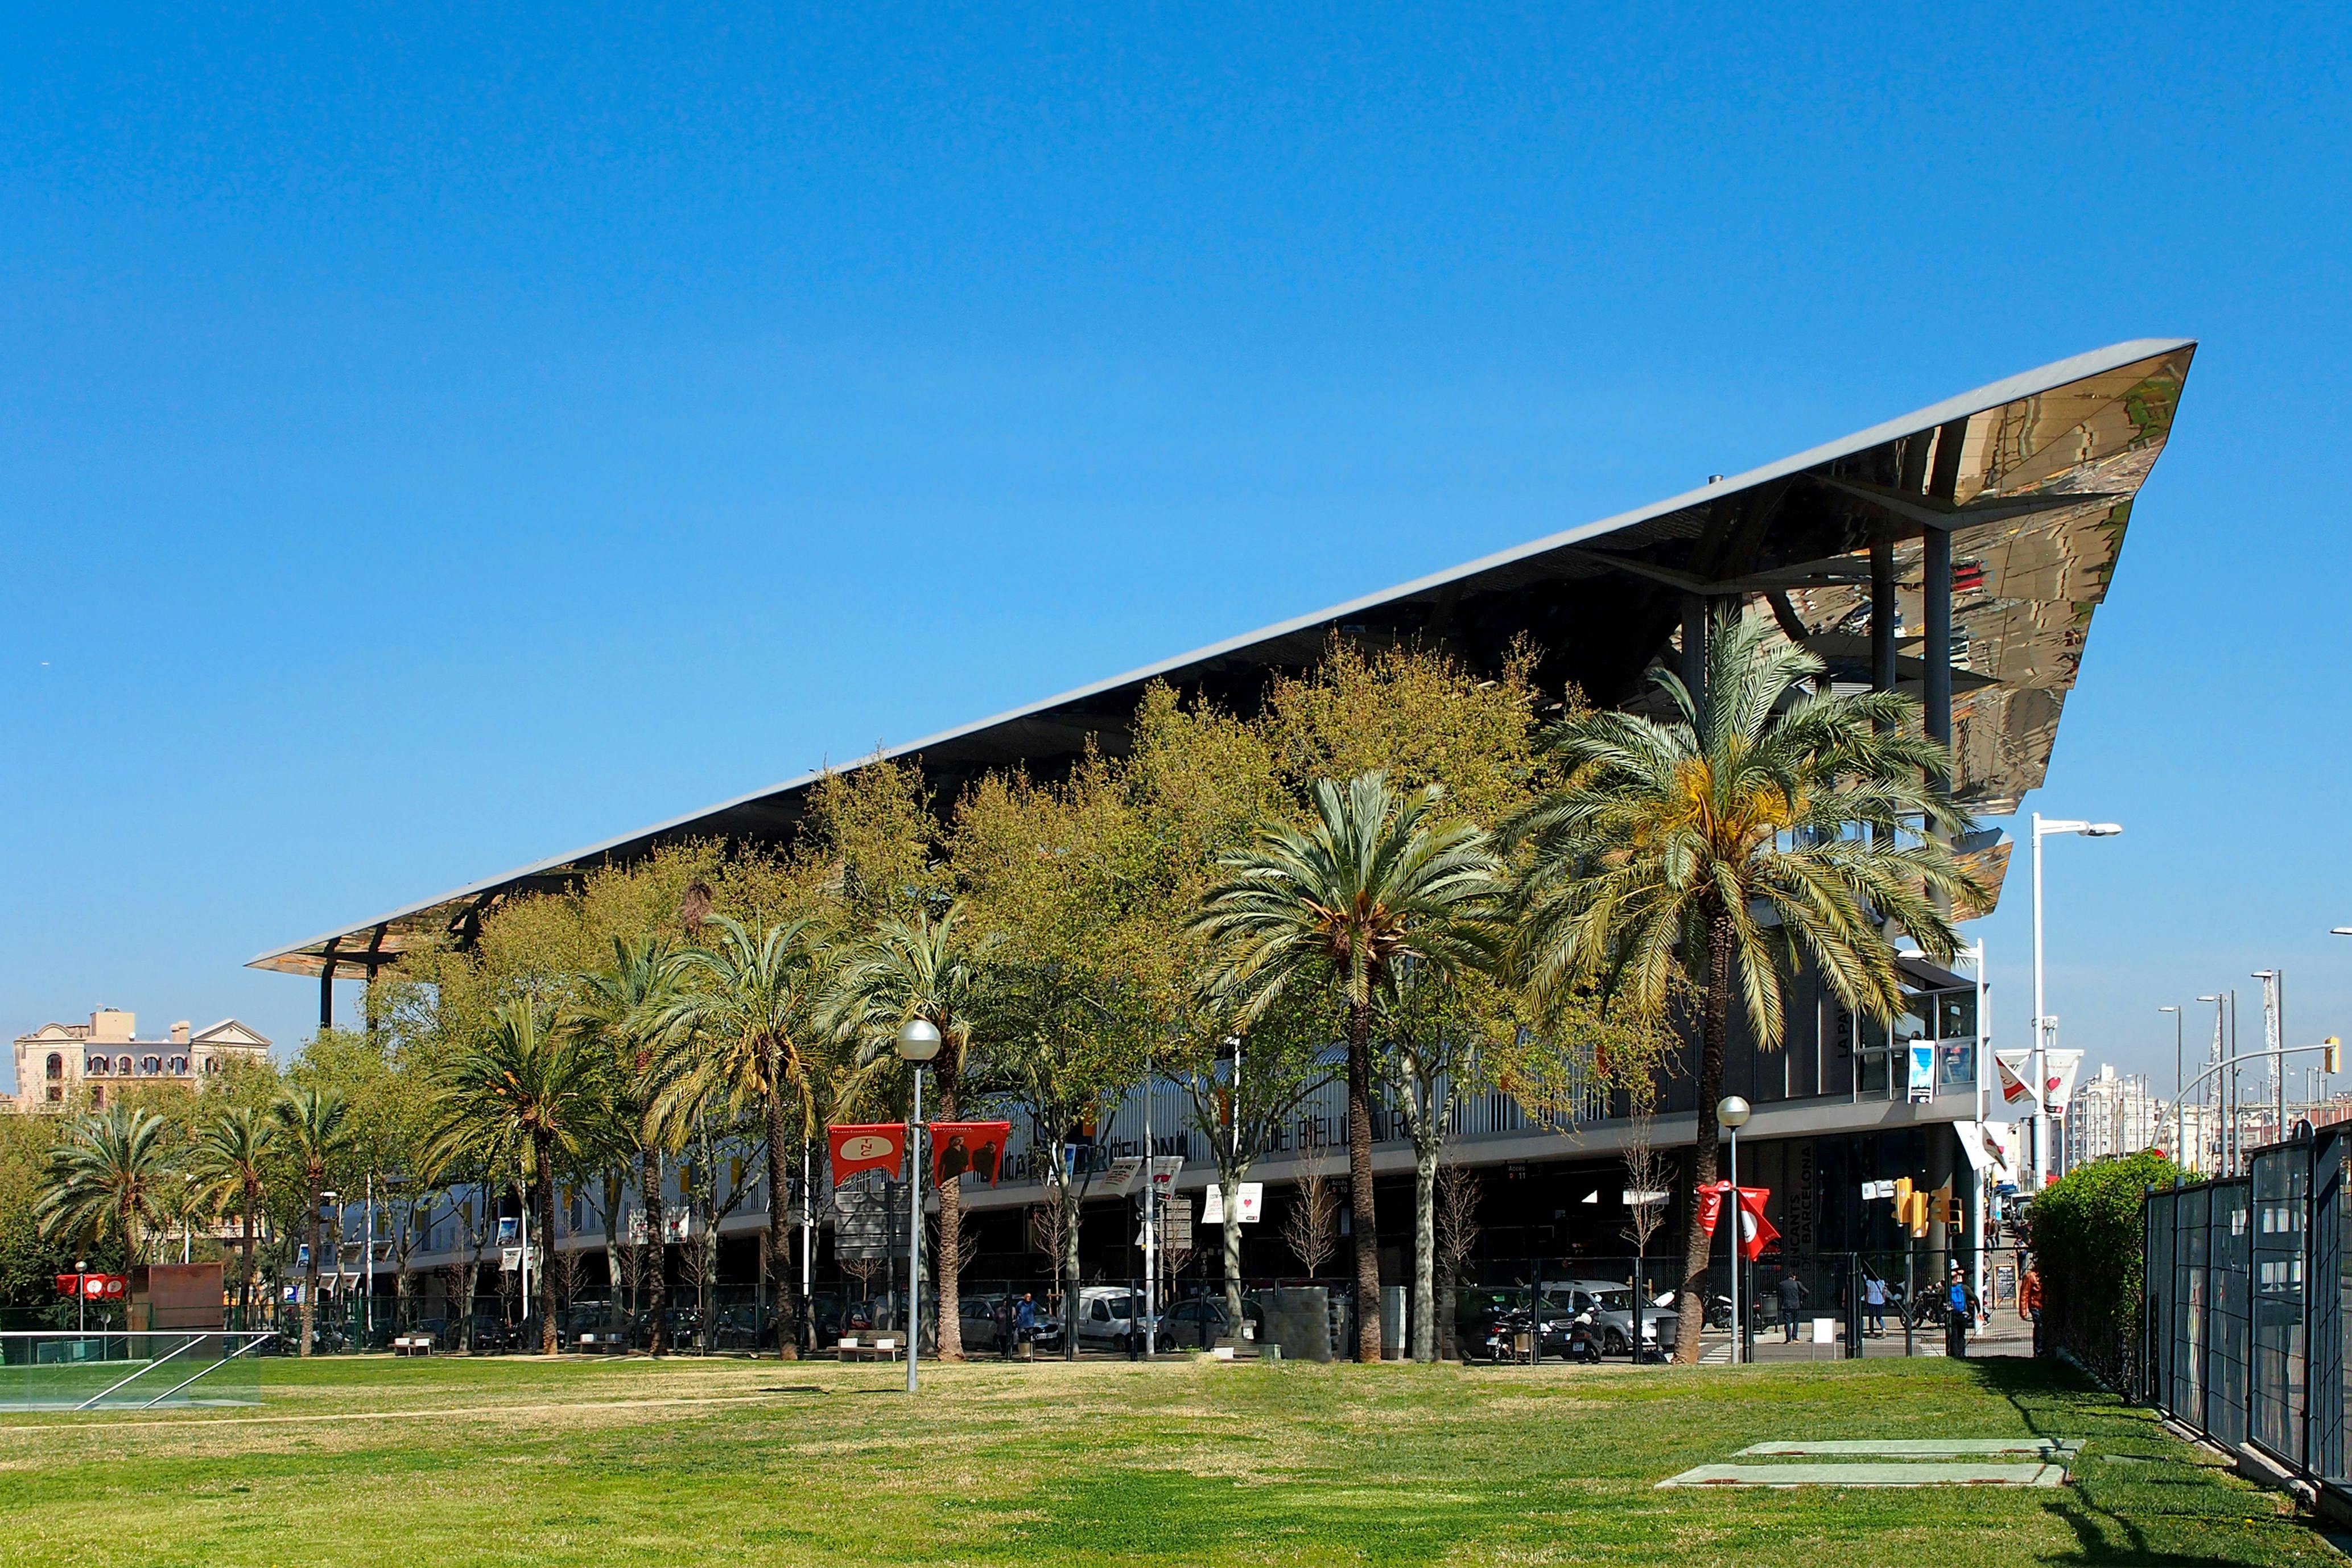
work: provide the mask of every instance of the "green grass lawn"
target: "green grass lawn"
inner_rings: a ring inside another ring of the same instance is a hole
[[[2164,1434],[2150,1418],[2047,1367],[2022,1362],[1880,1361],[1747,1369],[1578,1371],[1108,1363],[927,1368],[921,1398],[908,1401],[901,1368],[735,1362],[500,1360],[270,1362],[261,1409],[136,1416],[0,1415],[0,1560],[30,1563],[291,1564],[951,1563],[1531,1563],[1802,1564],[1804,1568],[1956,1563],[2297,1563],[2343,1561],[2284,1506]],[[1657,1491],[1657,1479],[1769,1438],[2029,1436],[2087,1438],[2072,1485],[2042,1490]]]

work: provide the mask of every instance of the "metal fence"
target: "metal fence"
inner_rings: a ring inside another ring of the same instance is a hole
[[[251,1405],[258,1402],[257,1353],[269,1348],[275,1335],[210,1331],[11,1331],[0,1332],[0,1410],[97,1410]]]
[[[2164,1412],[2231,1450],[2249,1443],[2298,1473],[2343,1486],[2346,1473],[2346,1315],[2352,1278],[2347,1276],[2347,1170],[2352,1170],[2352,1134],[2335,1129],[2254,1152],[2245,1176],[2150,1193],[2146,1209],[2147,1308],[2137,1392]]]

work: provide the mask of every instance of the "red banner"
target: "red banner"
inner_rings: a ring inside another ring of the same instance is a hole
[[[62,1295],[84,1297],[90,1300],[119,1300],[128,1293],[129,1277],[89,1273],[79,1274],[63,1274],[54,1277],[55,1287]]]
[[[1739,1190],[1738,1205],[1743,1213],[1741,1249],[1751,1262],[1780,1236],[1764,1214],[1769,1189],[1742,1186]],[[1705,1233],[1712,1239],[1718,1221],[1723,1197],[1730,1190],[1728,1183],[1718,1182],[1700,1188],[1700,1219]]]
[[[865,1170],[881,1169],[889,1172],[895,1180],[903,1170],[906,1136],[906,1127],[900,1123],[835,1125],[829,1127],[830,1152],[835,1186]]]
[[[1012,1123],[1000,1121],[934,1121],[929,1127],[933,1159],[935,1185],[970,1172],[984,1177],[992,1187],[997,1184]]]

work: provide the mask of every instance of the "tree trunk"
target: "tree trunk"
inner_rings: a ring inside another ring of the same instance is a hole
[[[622,1307],[621,1286],[623,1276],[620,1232],[623,1211],[624,1178],[621,1167],[612,1167],[605,1172],[604,1178],[604,1252],[607,1270],[606,1289],[613,1309],[617,1310]]]
[[[1066,1173],[1060,1185],[1059,1200],[1063,1214],[1062,1235],[1063,1314],[1065,1321],[1065,1359],[1074,1362],[1077,1359],[1077,1342],[1080,1273],[1078,1235],[1080,1207],[1074,1173]]]
[[[666,1238],[664,1228],[662,1163],[657,1151],[647,1149],[641,1153],[640,1187],[647,1225],[646,1252],[640,1269],[640,1298],[650,1303],[648,1350],[653,1356],[661,1356],[667,1349]]]
[[[1245,1160],[1220,1167],[1220,1175],[1223,1184],[1223,1250],[1225,1307],[1231,1331],[1238,1344],[1244,1322],[1242,1297],[1243,1286],[1243,1231],[1240,1210],[1240,1191],[1249,1167]]]
[[[1734,935],[1728,915],[1717,911],[1707,916],[1706,965],[1707,980],[1702,1021],[1702,1047],[1697,1080],[1696,1130],[1684,1195],[1685,1253],[1684,1278],[1678,1302],[1675,1361],[1693,1365],[1699,1361],[1706,1303],[1706,1279],[1713,1242],[1702,1226],[1700,1188],[1717,1180],[1719,1131],[1716,1107],[1721,1096],[1727,1026],[1730,1002],[1730,967]]]
[[[1349,1028],[1349,1160],[1355,1267],[1358,1359],[1375,1363],[1381,1357],[1378,1240],[1371,1164],[1372,1129],[1370,1110],[1372,1092],[1370,1049],[1370,1005],[1367,1003],[1350,1003]]]
[[[539,1243],[541,1259],[535,1281],[541,1319],[541,1354],[554,1355],[558,1348],[552,1265],[556,1253],[554,1183],[550,1160],[552,1151],[543,1148],[540,1151],[533,1194],[539,1220]]]
[[[1433,1139],[1416,1140],[1415,1199],[1415,1253],[1412,1318],[1412,1353],[1414,1360],[1426,1363],[1436,1360],[1434,1251],[1434,1189],[1437,1169],[1437,1147]]]
[[[249,1182],[246,1184],[241,1217],[241,1239],[242,1272],[240,1281],[241,1328],[249,1331],[254,1328],[254,1305],[257,1293],[257,1240],[255,1231],[255,1216],[258,1200],[257,1185]]]
[[[299,1357],[311,1357],[315,1319],[315,1309],[320,1270],[320,1256],[322,1239],[319,1211],[320,1200],[318,1173],[309,1173],[307,1187],[310,1219],[310,1242],[299,1321],[301,1338]]]
[[[772,1270],[785,1269],[789,1257],[788,1173],[784,1163],[787,1133],[781,1094],[771,1096],[767,1127],[768,1233],[767,1260]],[[778,1289],[777,1337],[780,1359],[789,1358],[796,1340],[791,1330],[793,1316],[788,1291]]]
[[[939,1221],[935,1278],[938,1328],[935,1354],[941,1363],[964,1360],[960,1321],[961,1210],[961,1175],[944,1179],[938,1184]],[[939,1101],[938,1119],[951,1121],[959,1117],[960,1043],[950,1041],[940,1054],[934,1072]],[[909,1331],[919,1333],[919,1323]]]

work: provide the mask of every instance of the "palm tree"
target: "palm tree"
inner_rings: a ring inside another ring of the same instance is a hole
[[[338,1091],[299,1086],[289,1090],[272,1105],[272,1114],[279,1131],[302,1168],[309,1233],[309,1248],[301,1305],[299,1357],[311,1356],[322,1242],[320,1210],[327,1172],[351,1151],[356,1139],[350,1124],[350,1103]]]
[[[136,1263],[142,1233],[161,1228],[164,1216],[167,1182],[173,1179],[165,1141],[166,1122],[154,1113],[119,1104],[79,1118],[49,1154],[49,1184],[36,1204],[36,1215],[44,1236],[100,1243],[111,1237],[121,1242],[126,1264]]]
[[[498,1007],[488,1029],[440,1065],[436,1099],[436,1118],[426,1144],[426,1163],[434,1170],[473,1167],[491,1171],[514,1168],[530,1199],[542,1261],[536,1279],[542,1354],[557,1351],[553,1270],[544,1265],[555,1256],[555,1181],[558,1166],[574,1167],[592,1148],[604,1120],[613,1069],[606,1058],[574,1032],[559,1027],[552,1009],[528,994]]]
[[[1399,799],[1378,771],[1341,784],[1328,779],[1316,783],[1313,822],[1264,828],[1253,847],[1223,859],[1229,879],[1210,890],[1194,925],[1220,950],[1215,984],[1242,1001],[1244,1021],[1255,1017],[1294,986],[1321,985],[1337,994],[1347,1022],[1349,1152],[1360,1359],[1379,1359],[1377,1230],[1371,1173],[1371,1028],[1375,1007],[1410,958],[1433,980],[1476,969],[1492,958],[1487,916],[1498,889],[1498,868],[1485,832],[1468,824],[1435,819],[1440,793],[1433,788]]]
[[[1505,840],[1529,854],[1512,903],[1523,970],[1538,995],[1591,984],[1656,1016],[1664,1009],[1679,970],[1701,994],[1696,1142],[1682,1200],[1685,1260],[1676,1357],[1696,1361],[1709,1243],[1698,1221],[1701,1187],[1716,1180],[1718,1101],[1735,973],[1751,1030],[1762,1048],[1777,1047],[1783,1026],[1780,975],[1808,955],[1849,1007],[1886,1018],[1902,1005],[1889,920],[1938,960],[1948,961],[1958,940],[1946,909],[1983,895],[1939,837],[1898,835],[1905,819],[1921,819],[1947,837],[1969,826],[1939,788],[1951,765],[1947,748],[1920,732],[1916,702],[1890,692],[1841,696],[1800,691],[1824,666],[1803,647],[1773,639],[1765,625],[1727,614],[1716,619],[1707,657],[1704,710],[1674,672],[1655,675],[1680,718],[1669,723],[1615,710],[1571,717],[1546,737],[1566,781],[1507,826]]]
[[[693,1128],[709,1106],[722,1102],[730,1114],[757,1113],[765,1126],[770,1257],[785,1257],[788,1104],[796,1095],[803,1104],[804,1131],[813,1111],[812,1077],[820,1035],[814,1018],[824,981],[824,950],[816,926],[805,918],[784,921],[757,934],[730,917],[713,917],[703,929],[718,937],[714,945],[686,950],[678,960],[679,994],[654,1015],[652,1026],[661,1047],[650,1068],[648,1103],[651,1125],[676,1133]]]
[[[248,1106],[226,1110],[198,1129],[192,1148],[191,1172],[197,1181],[197,1198],[212,1212],[235,1205],[241,1218],[239,1304],[244,1326],[250,1327],[257,1280],[257,1218],[277,1140],[278,1125],[268,1114]]]
[[[606,1131],[614,1161],[634,1159],[646,1218],[646,1263],[643,1275],[656,1304],[651,1315],[650,1352],[662,1354],[666,1324],[662,1306],[666,1254],[663,1206],[663,1156],[669,1147],[653,1123],[646,1089],[657,1049],[660,1014],[678,996],[678,954],[667,940],[656,937],[635,944],[615,935],[612,968],[583,976],[582,999],[571,1023],[583,1040],[605,1056],[612,1067]],[[617,1237],[608,1237],[608,1274],[616,1289],[620,1278]],[[611,1176],[606,1209],[616,1212],[618,1174]],[[607,1225],[617,1225],[617,1213],[608,1212]]]
[[[964,908],[958,902],[935,920],[924,910],[908,918],[887,918],[843,960],[824,1016],[836,1038],[858,1042],[867,1061],[883,1061],[900,1026],[919,1016],[940,1031],[941,1047],[932,1065],[939,1119],[953,1121],[961,1115],[960,1094],[970,1050],[980,971],[971,960],[963,931]],[[962,1254],[960,1179],[950,1179],[939,1187],[938,1353],[942,1360],[961,1360],[959,1275]]]

